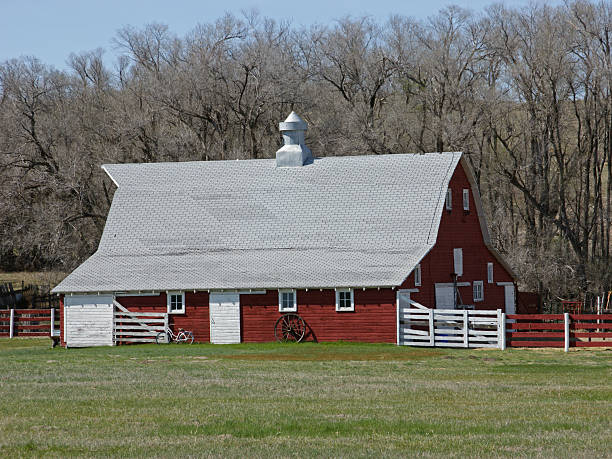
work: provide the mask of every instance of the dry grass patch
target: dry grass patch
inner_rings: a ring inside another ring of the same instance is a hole
[[[374,350],[370,352],[365,351],[355,352],[346,352],[346,349],[331,349],[323,347],[319,350],[311,350],[308,352],[299,352],[299,348],[292,353],[247,353],[222,356],[222,358],[240,360],[265,361],[398,361],[419,360],[425,358],[430,358],[444,355],[442,351],[431,349],[419,349],[408,352],[378,352]]]
[[[12,282],[16,288],[23,282],[26,285],[30,284],[41,285],[49,285],[53,287],[66,277],[67,273],[56,271],[43,271],[39,272],[0,272],[0,282]]]

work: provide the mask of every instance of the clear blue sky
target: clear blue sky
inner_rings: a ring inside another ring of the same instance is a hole
[[[111,41],[118,29],[126,25],[141,27],[147,23],[156,22],[167,24],[173,33],[182,36],[198,23],[212,22],[227,12],[239,15],[242,10],[255,8],[264,16],[280,19],[289,19],[295,24],[329,23],[336,19],[347,15],[356,16],[368,15],[382,22],[394,13],[424,19],[450,4],[455,4],[477,11],[490,4],[494,0],[356,0],[352,1],[312,0],[154,0],[0,0],[0,62],[23,55],[33,55],[45,62],[61,69],[66,68],[66,60],[71,52],[87,51],[100,47],[105,49],[107,62],[114,61],[114,56]],[[507,5],[525,5],[529,0],[504,0]],[[548,4],[560,4],[561,0],[549,0]],[[543,0],[534,0],[539,4]]]

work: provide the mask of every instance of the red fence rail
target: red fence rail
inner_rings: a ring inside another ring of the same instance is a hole
[[[54,309],[6,309],[0,311],[0,337],[19,337],[50,336],[56,336],[59,331],[59,316]]]
[[[570,347],[612,347],[612,314],[567,314],[507,314],[506,319],[506,345],[513,347],[560,347],[568,349]]]

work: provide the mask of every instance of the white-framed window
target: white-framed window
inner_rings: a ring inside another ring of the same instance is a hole
[[[421,265],[419,264],[417,264],[414,270],[414,285],[417,286],[421,286]]]
[[[463,210],[465,211],[469,211],[469,190],[467,189],[463,189]]]
[[[167,292],[167,312],[170,314],[174,314],[185,313],[185,293],[180,291],[176,291],[172,292]]]
[[[458,275],[459,276],[463,275],[463,261],[462,248],[455,248],[454,250],[453,248],[454,269],[454,273]]]
[[[279,312],[296,312],[297,308],[296,291],[291,289],[285,289],[283,290],[279,290]]]
[[[353,289],[336,289],[336,311],[339,312],[350,311],[354,311],[354,294]]]
[[[447,190],[446,199],[446,210],[450,211],[451,209],[452,211],[452,191],[449,187]]]
[[[474,281],[473,284],[473,301],[475,302],[479,302],[484,300],[484,288],[483,281]]]
[[[492,262],[488,262],[487,265],[487,281],[488,283],[492,283],[494,282],[493,271],[493,264]]]

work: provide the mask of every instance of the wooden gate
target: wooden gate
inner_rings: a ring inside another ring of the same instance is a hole
[[[429,309],[413,301],[409,301],[410,307],[400,308],[399,344],[413,346],[446,347],[481,348],[503,348],[504,327],[501,310],[479,310]]]
[[[130,311],[120,304],[118,301],[114,300],[113,303],[115,307],[114,316],[113,344],[136,342],[155,342],[157,334],[165,330],[168,325],[168,313],[142,312],[134,312]]]

